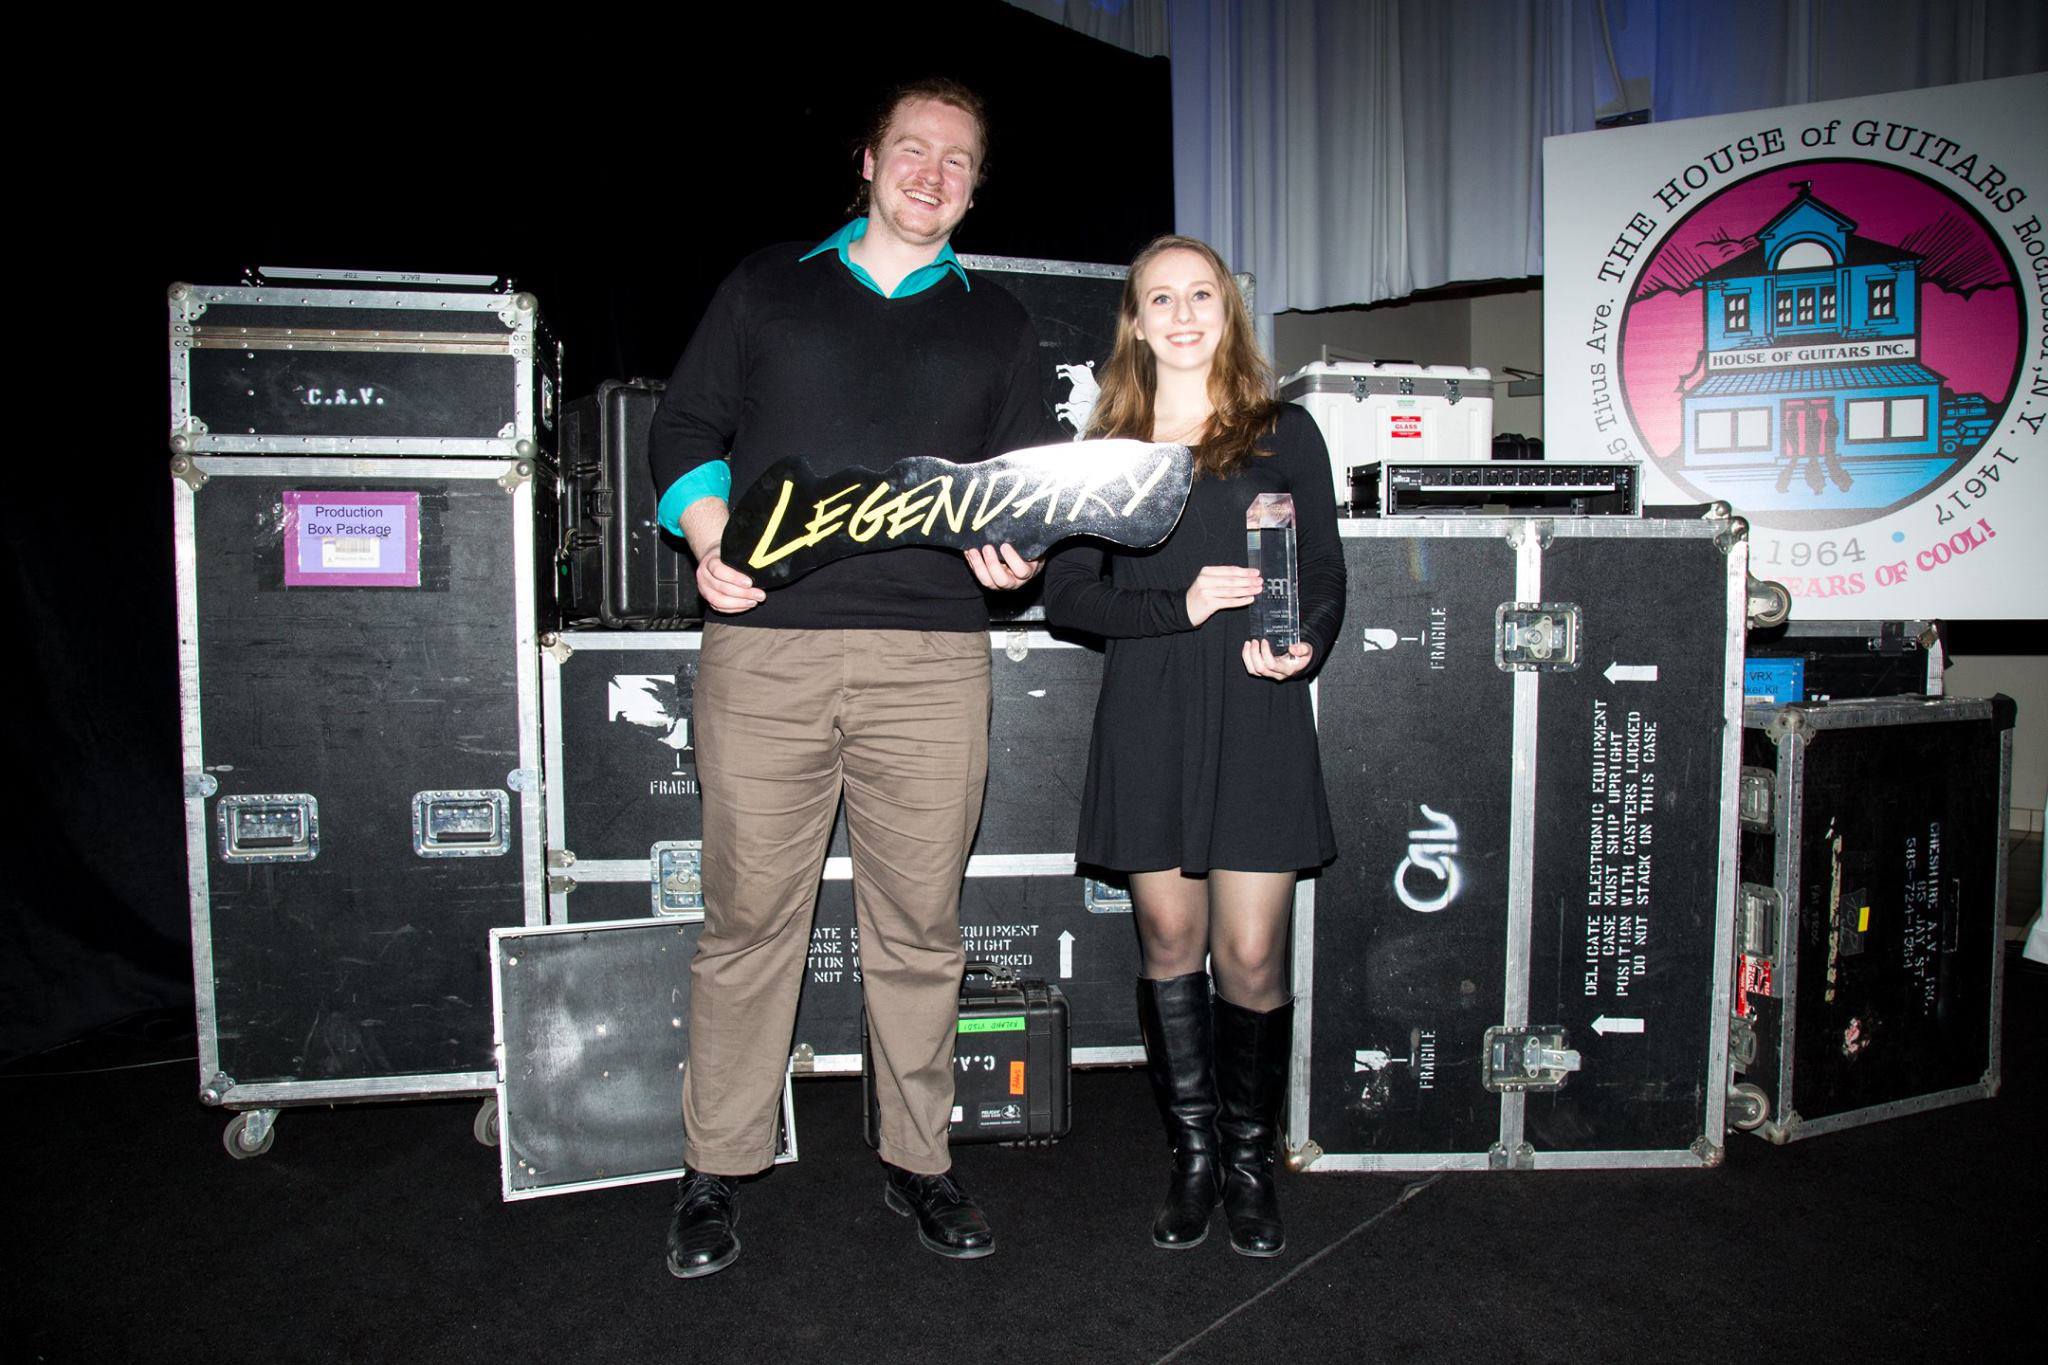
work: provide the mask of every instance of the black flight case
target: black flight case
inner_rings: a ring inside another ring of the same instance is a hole
[[[486,961],[490,928],[541,922],[543,887],[536,639],[552,595],[538,542],[551,542],[552,508],[536,508],[535,484],[548,484],[558,352],[541,327],[532,295],[478,287],[477,277],[413,277],[391,282],[342,277],[171,288],[169,303],[173,515],[187,849],[201,1100],[236,1111],[225,1141],[237,1158],[267,1151],[284,1105],[490,1092],[494,1080]],[[493,1139],[496,1103],[487,1099],[476,1120],[479,1139]]]
[[[1783,1142],[1998,1093],[2007,845],[2014,703],[1996,695],[1988,699],[1897,697],[1746,708],[1744,715],[1740,863],[1742,876],[1734,1060],[1740,1076],[1735,1124]]]
[[[1799,660],[1804,696],[1781,700],[1819,700],[1906,695],[1941,695],[1944,689],[1945,651],[1939,621],[1925,620],[1794,620],[1751,631],[1747,644],[1748,658]]]
[[[1341,852],[1298,896],[1294,958],[1297,1023],[1287,1146],[1293,1164],[1309,1171],[1714,1166],[1725,1151],[1736,793],[1744,627],[1752,606],[1745,525],[1720,511],[1686,519],[1456,517],[1341,521],[1351,587],[1341,633],[1316,682],[1322,764]]]
[[[1098,650],[1020,622],[990,630],[993,700],[989,774],[980,827],[961,891],[960,920],[967,956],[1058,985],[1071,1009],[1074,1061],[1080,1065],[1127,1064],[1143,1059],[1130,993],[1138,962],[1127,890],[1077,870],[1072,850],[1102,659]],[[540,655],[547,781],[549,918],[558,923],[690,915],[704,910],[700,877],[702,801],[696,770],[692,706],[701,633],[691,631],[567,631],[545,637]],[[854,1074],[862,1069],[860,961],[848,849],[842,820],[826,859],[792,1049],[795,1074]]]
[[[558,554],[564,620],[571,625],[594,625],[606,628],[671,629],[694,623],[703,614],[694,583],[694,564],[680,541],[659,529],[656,520],[658,499],[648,464],[647,447],[652,416],[666,386],[647,380],[603,382],[595,395],[566,404],[562,416],[562,463],[558,488],[561,537]]]

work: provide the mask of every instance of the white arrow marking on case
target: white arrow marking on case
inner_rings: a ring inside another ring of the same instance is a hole
[[[1642,1018],[1626,1017],[1611,1017],[1603,1015],[1593,1020],[1592,1027],[1595,1032],[1602,1035],[1618,1033],[1641,1034],[1645,1033],[1645,1022]]]
[[[1610,664],[1604,675],[1610,683],[1625,681],[1654,683],[1658,681],[1658,665],[1644,665],[1638,666],[1622,665],[1617,662]]]
[[[1073,945],[1076,937],[1069,931],[1063,930],[1059,937],[1060,947],[1060,975],[1062,979],[1071,979],[1073,974]]]

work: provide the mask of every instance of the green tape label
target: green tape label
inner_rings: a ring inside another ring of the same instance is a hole
[[[1025,1031],[1027,1026],[1025,1016],[1007,1016],[1000,1017],[973,1019],[961,1019],[958,1025],[958,1032],[962,1034],[971,1034]]]

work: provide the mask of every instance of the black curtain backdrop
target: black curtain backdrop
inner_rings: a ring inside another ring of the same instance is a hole
[[[945,73],[980,89],[992,107],[990,176],[954,242],[961,252],[1119,263],[1173,222],[1167,62],[1137,57],[989,0],[899,10],[915,23],[897,31],[812,6],[763,6],[744,30],[714,29],[695,17],[581,32],[569,10],[455,31],[353,10],[332,29],[292,33],[273,24],[129,35],[147,55],[103,62],[15,127],[41,252],[27,260],[27,314],[55,325],[35,335],[9,463],[15,497],[0,550],[20,656],[5,728],[18,814],[5,822],[8,876],[0,893],[0,1061],[43,1049],[138,1011],[189,1005],[191,994],[170,521],[165,288],[173,282],[236,283],[245,266],[284,265],[507,274],[535,295],[567,350],[569,398],[613,377],[666,377],[719,278],[748,251],[781,240],[818,240],[844,222],[857,182],[857,138],[886,89],[902,80]]]

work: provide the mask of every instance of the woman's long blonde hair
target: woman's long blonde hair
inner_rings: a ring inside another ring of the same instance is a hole
[[[1273,429],[1280,407],[1272,396],[1272,370],[1257,348],[1247,306],[1227,266],[1210,245],[1191,237],[1168,235],[1153,240],[1134,258],[1126,278],[1113,353],[1098,381],[1100,393],[1090,419],[1090,436],[1153,438],[1157,363],[1149,346],[1136,334],[1141,308],[1139,280],[1150,263],[1167,251],[1188,249],[1207,261],[1223,294],[1225,326],[1207,382],[1207,393],[1213,412],[1195,452],[1197,476],[1227,477],[1257,453],[1256,443]]]

